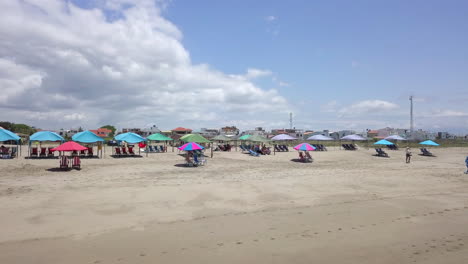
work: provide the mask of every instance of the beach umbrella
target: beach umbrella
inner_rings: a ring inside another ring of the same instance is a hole
[[[302,143],[294,147],[295,150],[302,151],[313,151],[316,149],[313,146],[307,143]]]
[[[67,142],[62,144],[50,150],[55,151],[78,151],[87,150],[87,147],[82,146],[79,144],[73,141],[69,141]]]
[[[391,142],[384,139],[380,140],[374,143],[374,145],[393,145],[395,144]]]
[[[324,141],[332,141],[333,139],[333,138],[322,135],[318,134],[320,135],[314,135],[306,139],[309,140]]]
[[[270,142],[271,140],[262,136],[258,135],[254,135],[250,136],[247,140],[248,141],[256,142],[260,142],[264,143],[266,142]]]
[[[178,148],[180,150],[185,151],[200,150],[204,149],[204,147],[194,142],[190,142],[188,143],[187,143]]]
[[[389,136],[383,139],[388,140],[406,140],[406,139],[398,135],[393,135]]]
[[[218,135],[216,136],[210,140],[217,141],[232,141],[233,139],[228,137],[224,135]]]
[[[354,135],[348,135],[341,138],[341,140],[345,140],[358,141],[364,141],[368,139],[364,138],[363,137],[356,134],[352,134]]]
[[[286,134],[280,134],[275,136],[274,137],[270,139],[274,141],[291,140],[296,140],[297,138],[291,136]]]
[[[431,140],[428,140],[418,143],[422,145],[435,146],[439,146],[439,144]]]
[[[48,131],[40,131],[35,133],[29,137],[30,142],[35,141],[59,141],[63,142],[65,141],[63,137],[54,132]]]

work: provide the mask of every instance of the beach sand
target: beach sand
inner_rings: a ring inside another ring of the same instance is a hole
[[[218,153],[203,167],[192,168],[181,166],[185,160],[175,152],[154,154],[141,158],[124,158],[82,159],[82,169],[65,172],[52,169],[58,167],[59,160],[32,160],[28,159],[0,160],[0,263],[94,263],[361,263],[468,263],[468,175],[463,174],[465,157],[468,150],[459,148],[431,149],[438,157],[413,156],[412,164],[405,164],[404,151],[388,151],[390,158],[374,157],[375,150],[344,151],[333,148],[329,151],[312,153],[315,160],[312,164],[293,162],[298,152],[281,153],[256,158],[240,152]]]

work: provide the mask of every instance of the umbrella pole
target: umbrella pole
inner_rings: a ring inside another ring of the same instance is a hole
[[[213,158],[213,146],[211,142],[210,144],[211,154],[211,158]]]

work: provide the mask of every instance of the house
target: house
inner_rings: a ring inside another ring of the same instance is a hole
[[[367,130],[367,138],[378,138],[379,135],[379,131],[377,130]]]
[[[149,128],[145,128],[140,130],[140,135],[144,137],[147,137],[151,135],[156,133],[160,133],[162,131],[155,125],[153,125],[153,126]]]
[[[223,135],[230,137],[239,135],[240,131],[236,126],[225,126],[220,129],[220,134]]]
[[[111,133],[112,135],[112,130],[105,128],[101,128],[94,130],[89,130],[92,132],[102,138],[105,138],[110,137]]]
[[[257,135],[264,136],[264,138],[267,134],[265,130],[261,127],[257,127],[253,130],[247,130],[242,132],[241,135]]]
[[[298,129],[295,128],[291,129],[272,129],[271,132],[272,135],[286,134],[293,137],[298,138],[303,138],[304,134],[304,132],[302,129]]]
[[[201,128],[200,133],[203,136],[209,138],[217,136],[219,134],[219,130],[217,129]]]
[[[176,135],[180,135],[178,136],[183,135],[190,134],[192,131],[192,129],[182,127],[178,127],[176,128],[175,128],[171,130],[171,134],[175,136]]]

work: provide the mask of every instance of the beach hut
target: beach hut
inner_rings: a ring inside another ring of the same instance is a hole
[[[137,144],[141,142],[145,142],[146,140],[146,139],[139,135],[135,133],[129,132],[125,133],[123,133],[116,136],[114,138],[116,141],[121,142],[123,141],[132,144]],[[139,152],[139,156],[140,154],[140,148],[138,148]]]
[[[164,148],[167,153],[167,142],[169,141],[173,141],[173,139],[160,133],[156,133],[147,137],[148,142],[149,141],[164,142],[165,144]],[[149,143],[146,148],[146,152],[148,156],[149,148]],[[172,152],[174,152],[174,146],[172,143]]]
[[[2,148],[0,154],[0,158],[10,158],[14,156],[19,157],[18,151],[19,149],[19,153],[21,152],[21,148],[19,147],[20,137],[14,133],[8,130],[1,128],[0,131],[0,142],[4,142],[15,141],[16,143],[16,147],[11,149],[11,153],[9,148],[5,147]]]
[[[97,146],[97,151],[96,153],[98,157],[100,152],[101,156],[102,159],[103,154],[103,147],[104,139],[98,136],[94,133],[88,130],[86,130],[78,133],[72,136],[72,140],[76,142],[89,144],[94,144],[91,147],[92,148],[95,143]],[[91,152],[89,153],[93,153],[92,149]],[[90,156],[90,155],[88,152],[88,156]],[[89,148],[88,151],[89,152]]]
[[[54,132],[48,131],[40,131],[35,133],[29,137],[29,144],[28,153],[30,157],[33,155],[37,156],[37,148],[35,153],[31,153],[31,144],[35,142],[38,143],[41,149],[40,152],[39,157],[54,157],[53,153],[52,148],[49,148],[47,154],[45,153],[46,149],[42,147],[42,143],[45,142],[58,142],[62,143],[65,141],[63,137]]]

